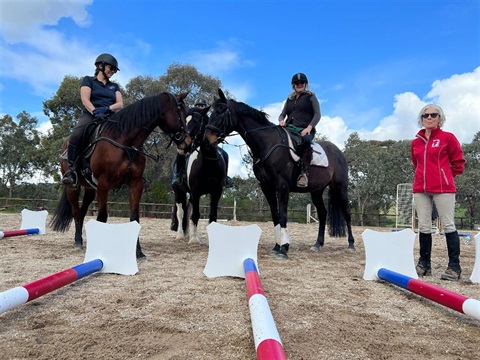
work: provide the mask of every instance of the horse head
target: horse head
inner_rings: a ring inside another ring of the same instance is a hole
[[[192,139],[191,149],[195,149],[199,147],[203,139],[205,128],[209,120],[208,113],[210,109],[210,106],[202,109],[196,108],[191,108],[187,113],[187,119],[186,117],[187,125],[187,129]]]
[[[165,111],[165,124],[166,132],[172,134],[171,139],[177,146],[177,151],[182,154],[190,152],[192,140],[188,132],[186,121],[187,113],[184,101],[188,94],[188,92],[184,93],[178,94],[174,97],[174,101],[169,101],[169,110]]]
[[[209,122],[206,126],[204,135],[204,139],[210,146],[214,146],[219,143],[224,141],[227,135],[234,131],[234,125],[232,121],[232,115],[229,106],[229,101],[221,89],[218,89],[218,91],[220,98],[215,100],[212,106],[213,110],[210,116]]]

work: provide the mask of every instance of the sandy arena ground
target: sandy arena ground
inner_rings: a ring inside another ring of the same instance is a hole
[[[208,253],[208,245],[191,245],[177,240],[168,220],[141,219],[141,243],[148,260],[138,261],[139,273],[133,276],[96,273],[0,315],[0,359],[148,359],[157,360],[180,359],[256,359],[244,279],[235,278],[206,278],[203,273]],[[289,261],[276,260],[269,253],[274,244],[272,224],[260,223],[262,231],[258,253],[260,277],[286,353],[290,360],[311,359],[480,359],[480,322],[394,286],[381,282],[363,280],[365,254],[361,234],[365,228],[355,228],[357,253],[348,252],[346,239],[327,238],[325,246],[318,254],[308,250],[316,237],[316,224],[288,224],[292,240]],[[46,235],[5,238],[0,240],[0,292],[70,268],[83,262],[84,251],[73,248],[73,229],[63,235],[47,229]],[[433,276],[425,279],[430,283],[462,294],[480,300],[480,284],[446,282],[439,279],[448,261],[444,237],[435,234],[432,260]],[[461,260],[465,277],[470,277],[475,259],[474,237],[469,245],[462,243]],[[0,230],[19,229],[21,215],[0,215]],[[200,231],[203,241],[207,240],[206,221],[201,221]],[[114,223],[128,222],[126,218],[108,221]],[[248,225],[248,223],[228,222],[232,226]],[[415,245],[415,259],[419,251]]]

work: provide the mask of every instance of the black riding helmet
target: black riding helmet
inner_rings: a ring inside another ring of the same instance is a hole
[[[208,104],[206,100],[204,99],[199,99],[195,102],[195,106],[200,105],[208,106]]]
[[[303,81],[308,84],[308,80],[306,75],[303,73],[296,73],[292,78],[292,79],[291,83],[293,84],[298,81]]]
[[[95,65],[96,67],[99,63],[106,64],[110,65],[114,67],[119,71],[120,70],[118,67],[118,62],[116,58],[110,54],[106,53],[103,53],[98,56],[95,61]]]

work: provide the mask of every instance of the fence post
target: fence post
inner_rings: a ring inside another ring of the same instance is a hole
[[[233,220],[236,221],[237,221],[236,212],[236,200],[234,197],[234,201],[233,216]]]

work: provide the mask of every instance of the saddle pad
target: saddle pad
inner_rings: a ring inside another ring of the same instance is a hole
[[[328,167],[329,163],[328,158],[323,148],[318,143],[314,142],[312,145],[313,153],[312,160],[310,164],[314,166]],[[300,157],[293,151],[294,145],[289,132],[285,130],[287,134],[289,147],[291,148],[290,152],[292,159],[296,162],[300,161]]]
[[[329,163],[328,158],[324,150],[321,146],[321,145],[317,143],[313,143],[313,154],[312,158],[311,165],[324,167],[328,167]]]

